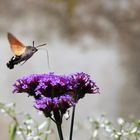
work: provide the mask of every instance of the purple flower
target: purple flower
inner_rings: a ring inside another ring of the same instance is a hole
[[[73,95],[76,101],[80,100],[79,99],[84,97],[86,93],[93,94],[99,93],[99,89],[97,85],[96,85],[94,81],[91,80],[90,75],[86,74],[82,72],[80,73],[72,74],[71,77],[71,82],[72,90],[74,94]]]
[[[63,96],[51,98],[49,97],[43,97],[35,101],[37,102],[34,103],[37,103],[33,106],[39,110],[43,111],[43,113],[44,113],[46,117],[51,117],[53,113],[58,111],[58,109],[60,114],[58,114],[58,117],[61,113],[61,115],[66,114],[64,113],[68,110],[67,109],[74,105],[74,103],[73,98],[69,95],[63,95]]]
[[[49,97],[59,97],[60,95],[64,95],[65,93],[71,89],[70,81],[68,77],[64,76],[55,75],[54,73],[51,73],[47,74],[39,74],[35,75],[35,74],[25,77],[22,78],[16,81],[17,82],[13,85],[14,87],[13,93],[21,93],[25,92],[29,94],[30,95],[35,96],[33,97],[38,98],[42,96]]]
[[[65,93],[71,89],[70,82],[69,78],[65,76],[56,75],[52,73],[48,74],[47,74],[42,77],[38,82],[38,84],[35,90],[35,94],[38,95],[42,95],[46,97],[58,97],[65,94]]]
[[[59,122],[61,122],[63,114],[67,111],[67,109],[74,105],[78,102],[78,100],[84,97],[86,93],[93,94],[99,93],[99,89],[95,83],[91,79],[89,75],[82,72],[80,73],[72,74],[67,76],[63,75],[57,75],[53,73],[45,74],[35,74],[18,79],[13,86],[14,86],[14,88],[13,92],[16,93],[22,93],[24,92],[31,96],[35,97],[35,103],[34,107],[38,109],[39,110],[43,111],[46,117],[50,117],[54,116],[55,120]]]
[[[32,74],[32,75],[21,78],[23,79],[18,79],[13,86],[14,86],[13,94],[14,93],[21,93],[25,92],[29,94],[30,95],[31,95],[35,96],[35,92],[34,92],[36,88],[36,87],[38,84],[39,79],[43,76],[42,75],[36,74]]]

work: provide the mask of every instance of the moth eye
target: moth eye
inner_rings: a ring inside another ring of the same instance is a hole
[[[32,48],[32,52],[36,52],[36,49]]]

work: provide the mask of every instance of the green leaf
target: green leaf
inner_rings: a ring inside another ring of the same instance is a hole
[[[15,140],[16,136],[17,127],[17,123],[13,123],[9,125],[9,130],[10,140]]]

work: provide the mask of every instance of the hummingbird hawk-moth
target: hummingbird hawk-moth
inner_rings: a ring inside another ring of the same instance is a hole
[[[7,66],[9,69],[13,69],[14,67],[14,65],[16,65],[22,62],[24,62],[21,64],[24,64],[32,55],[38,51],[37,47],[38,49],[38,47],[46,45],[46,44],[39,45],[35,47],[34,44],[34,40],[33,42],[33,46],[26,46],[18,40],[15,36],[10,33],[7,34],[7,35],[10,45],[11,49],[14,54],[14,55],[7,64]]]

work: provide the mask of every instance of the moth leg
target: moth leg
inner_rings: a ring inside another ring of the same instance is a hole
[[[29,59],[26,60],[22,63],[20,63],[21,66]]]
[[[14,55],[7,64],[6,64],[9,69],[13,69],[15,64],[14,61],[16,58]]]

